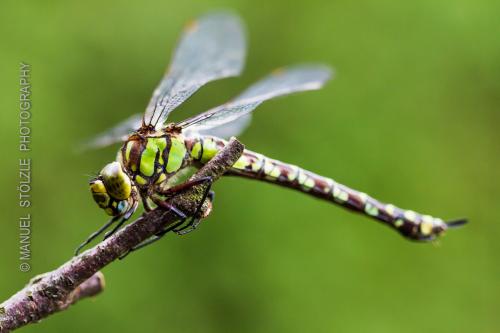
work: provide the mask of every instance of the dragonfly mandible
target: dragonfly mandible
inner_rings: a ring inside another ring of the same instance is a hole
[[[77,253],[87,244],[114,224],[114,228],[106,233],[105,237],[109,237],[134,213],[141,201],[146,211],[152,209],[152,205],[165,206],[164,195],[174,195],[180,189],[193,185],[182,180],[212,158],[227,144],[226,138],[238,135],[249,125],[252,112],[264,101],[296,92],[319,89],[332,77],[332,71],[328,66],[312,64],[298,65],[275,71],[227,103],[177,123],[166,124],[169,114],[201,87],[210,81],[239,75],[243,68],[246,51],[245,31],[239,18],[231,13],[218,12],[206,15],[188,24],[173,55],[173,59],[166,73],[155,90],[144,114],[135,115],[89,141],[87,147],[101,147],[119,142],[123,142],[116,161],[105,166],[96,178],[90,180],[90,189],[96,203],[113,218],[93,234],[77,249]],[[441,219],[383,203],[362,192],[356,191],[333,180],[303,169],[297,166],[272,159],[253,151],[246,150],[230,170],[229,174],[263,181],[287,187],[312,196],[320,198],[362,214],[390,226],[408,239],[423,241],[430,241],[441,235],[449,228],[464,224],[466,220],[462,219],[446,222]],[[174,207],[167,206],[179,216],[179,222],[141,244],[137,248],[154,242],[171,230],[180,235],[195,230],[202,217],[189,217]],[[202,179],[206,184],[205,200],[212,201],[211,179]]]

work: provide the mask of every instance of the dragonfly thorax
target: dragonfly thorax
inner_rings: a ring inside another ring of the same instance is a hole
[[[110,163],[103,168],[97,177],[90,182],[90,188],[95,201],[108,215],[119,216],[133,212],[137,206],[139,196],[146,197],[156,191],[156,187],[164,185],[190,163],[191,159],[188,153],[183,135],[177,131],[167,129],[162,131],[136,132],[124,143],[118,155],[118,161]]]
[[[121,150],[121,161],[124,169],[135,184],[141,189],[150,188],[155,185],[163,182],[173,175],[186,165],[186,148],[184,138],[181,133],[167,131],[151,132],[147,135],[132,135],[124,144]]]

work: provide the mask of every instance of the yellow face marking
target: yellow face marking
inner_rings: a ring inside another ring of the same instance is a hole
[[[90,188],[93,193],[107,193],[104,184],[99,180],[96,181],[90,185]]]
[[[174,172],[180,169],[182,165],[184,158],[186,154],[186,148],[184,142],[184,140],[178,137],[171,137],[172,143],[166,168],[166,171],[169,173]]]

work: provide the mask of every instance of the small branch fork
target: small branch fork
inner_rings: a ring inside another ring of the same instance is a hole
[[[99,294],[104,289],[104,276],[99,270],[129,251],[135,246],[163,230],[178,219],[177,215],[170,210],[158,208],[142,216],[99,244],[65,263],[55,270],[38,276],[32,279],[28,285],[0,305],[0,333],[9,332],[27,324],[37,322],[54,313],[64,310],[81,299]],[[190,180],[194,180],[210,176],[214,181],[219,178],[236,162],[243,152],[244,146],[233,137],[228,144],[211,160],[198,171]],[[195,213],[199,202],[203,196],[205,190],[202,186],[195,186],[171,199],[169,203],[190,215]]]

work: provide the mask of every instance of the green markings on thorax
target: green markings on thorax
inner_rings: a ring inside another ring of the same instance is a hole
[[[184,141],[183,137],[174,136],[170,136],[171,142],[170,150],[168,153],[168,159],[166,167],[166,173],[172,173],[178,171],[181,167],[183,163],[187,150]]]
[[[139,138],[129,140],[122,150],[123,164],[129,171],[136,183],[140,185],[145,185],[153,183],[160,183],[167,179],[167,174],[171,174],[180,170],[183,166],[185,159],[187,150],[184,142],[184,138],[180,135],[162,135],[160,136],[150,136],[145,139]]]
[[[155,163],[158,157],[158,163],[163,166],[163,152],[167,145],[166,138],[148,138],[146,146],[142,153],[140,165],[140,170],[143,175],[150,177],[154,175],[155,171]]]

